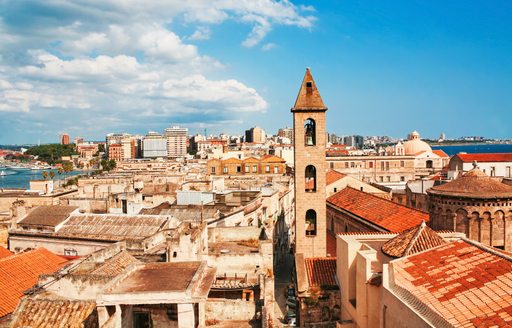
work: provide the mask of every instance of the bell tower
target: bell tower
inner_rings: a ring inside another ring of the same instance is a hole
[[[294,128],[294,156],[295,174],[294,178],[295,192],[295,226],[296,254],[303,254],[305,258],[326,256],[326,142],[325,114],[327,109],[323,102],[312,76],[309,68],[307,68],[294,107],[290,110],[293,114]]]

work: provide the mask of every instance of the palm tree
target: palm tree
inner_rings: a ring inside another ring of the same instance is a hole
[[[48,172],[47,171],[43,171],[42,174],[43,180],[46,180],[48,176]]]
[[[50,180],[51,178],[52,182],[55,176],[55,172],[54,171],[50,171],[49,174]]]

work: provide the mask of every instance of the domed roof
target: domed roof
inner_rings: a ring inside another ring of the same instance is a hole
[[[419,134],[417,138],[413,138],[404,143],[404,148],[406,156],[407,155],[414,155],[423,151],[430,152],[432,151],[431,147],[425,142],[419,139]]]
[[[477,198],[481,199],[498,198],[512,198],[512,187],[488,176],[478,168],[474,168],[460,177],[450,182],[441,185],[435,186],[427,190],[428,194],[460,197]]]

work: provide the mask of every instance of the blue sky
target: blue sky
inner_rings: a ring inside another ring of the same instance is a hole
[[[260,125],[271,134],[292,123],[290,108],[293,104],[306,67],[310,67],[326,105],[329,131],[342,135],[348,134],[404,136],[416,129],[425,137],[436,137],[443,131],[449,137],[480,135],[496,138],[512,138],[512,23],[512,1],[360,1],[178,0],[148,2],[123,0],[72,1],[52,0],[46,1],[0,0],[0,144],[17,143],[56,142],[61,131],[99,141],[109,132],[145,133],[177,124],[188,127],[191,132],[225,133],[238,134],[251,126]]]

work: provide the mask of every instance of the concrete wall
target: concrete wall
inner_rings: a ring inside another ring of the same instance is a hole
[[[210,242],[220,242],[239,241],[255,239],[258,239],[261,231],[261,229],[256,227],[217,227],[208,229],[208,238]]]
[[[235,300],[225,299],[209,299],[206,303],[206,320],[217,320],[221,322],[223,321],[232,320],[248,321],[252,320],[255,316],[256,312],[256,306],[254,301]]]

